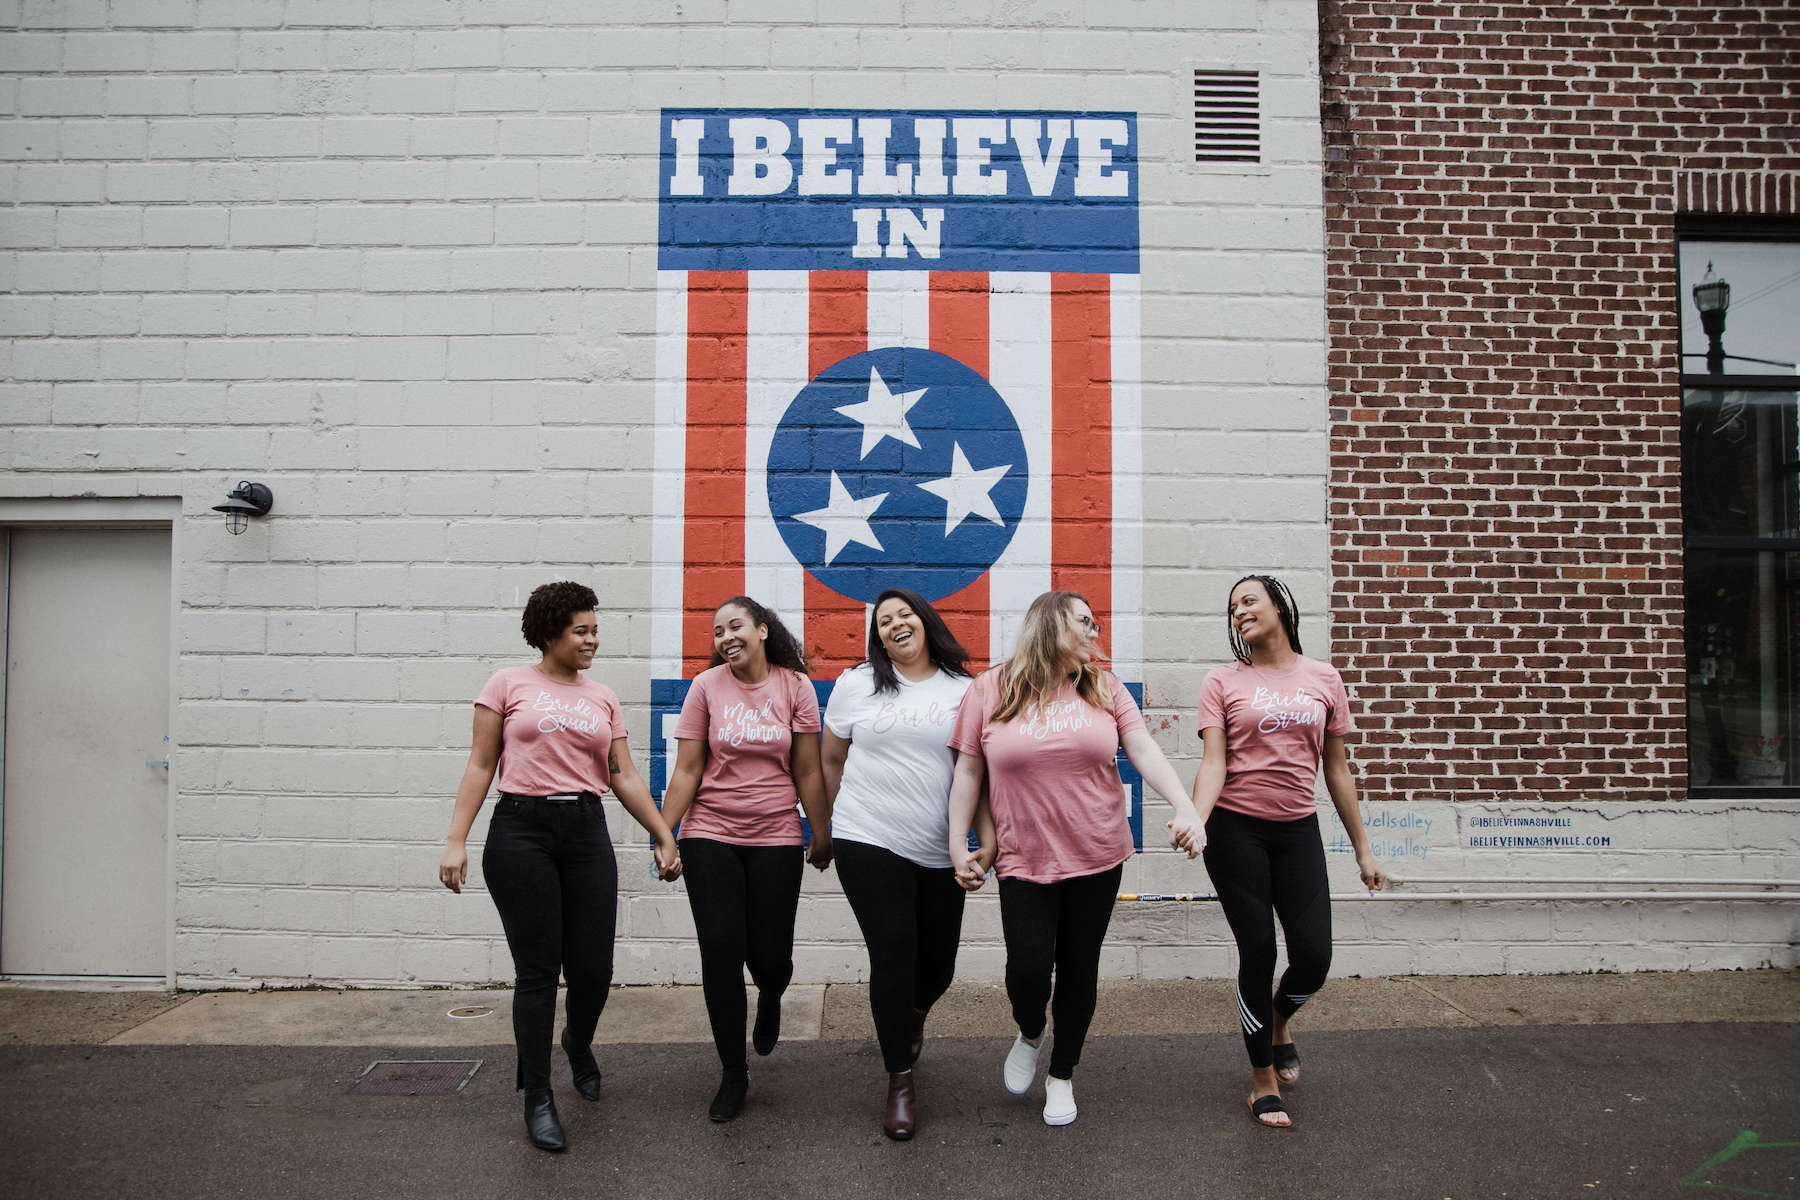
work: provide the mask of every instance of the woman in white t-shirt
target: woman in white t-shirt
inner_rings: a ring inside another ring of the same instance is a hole
[[[947,854],[948,798],[955,756],[945,743],[970,680],[967,654],[926,599],[907,588],[882,591],[873,609],[867,645],[868,661],[841,674],[826,706],[822,752],[827,801],[832,813],[832,848],[842,886],[859,922],[869,951],[871,1008],[889,1079],[883,1129],[890,1139],[910,1140],[916,1127],[912,1067],[921,1052],[926,1015],[953,979],[965,896]],[[992,863],[994,840],[984,807],[977,825],[982,869]]]

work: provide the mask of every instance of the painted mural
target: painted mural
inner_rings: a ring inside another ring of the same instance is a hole
[[[804,642],[822,703],[838,673],[863,659],[868,605],[884,586],[910,586],[931,599],[981,666],[1006,656],[1029,600],[1053,586],[1082,591],[1102,623],[1113,669],[1142,700],[1142,608],[1137,121],[1132,113],[664,109],[661,118],[652,645],[652,789],[661,794],[673,720],[690,680],[708,660],[717,603],[742,592],[774,608]],[[1136,776],[1124,765],[1134,831],[1140,829]]]

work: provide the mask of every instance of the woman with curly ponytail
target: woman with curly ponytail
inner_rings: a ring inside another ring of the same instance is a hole
[[[716,1123],[735,1119],[747,1094],[748,1074],[744,1037],[748,1003],[742,975],[747,965],[759,991],[752,1041],[759,1055],[771,1053],[779,1038],[781,997],[793,974],[793,940],[803,868],[803,837],[795,800],[804,808],[812,831],[804,858],[821,871],[831,862],[831,848],[821,769],[819,708],[800,646],[775,613],[748,597],[736,595],[715,612],[712,663],[691,684],[675,729],[677,752],[661,813],[672,826],[677,824],[701,958],[703,991],[723,1077],[708,1114]]]

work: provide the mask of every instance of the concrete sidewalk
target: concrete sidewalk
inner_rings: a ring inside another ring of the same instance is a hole
[[[509,990],[305,990],[181,993],[47,989],[0,983],[0,1044],[349,1046],[478,1046],[510,1042]],[[1800,1022],[1800,969],[1605,975],[1352,978],[1332,980],[1306,1009],[1301,1026],[1314,1031],[1690,1022]],[[1103,981],[1092,1036],[1230,1033],[1238,1027],[1231,980]],[[616,987],[601,1023],[598,1041],[615,1044],[700,1043],[711,1041],[699,987]],[[791,1041],[873,1039],[864,984],[792,986],[784,999],[783,1037]],[[1005,1037],[1014,1032],[1003,989],[999,983],[962,982],[932,1010],[933,1037]]]

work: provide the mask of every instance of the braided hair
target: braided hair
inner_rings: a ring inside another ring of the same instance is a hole
[[[1261,584],[1275,608],[1292,650],[1297,654],[1302,653],[1298,625],[1300,610],[1287,586],[1271,575],[1252,574],[1239,578],[1232,586],[1228,594],[1227,621],[1229,644],[1235,659],[1246,664],[1251,663],[1251,653],[1230,617],[1230,596],[1234,596],[1239,586],[1251,581]]]

